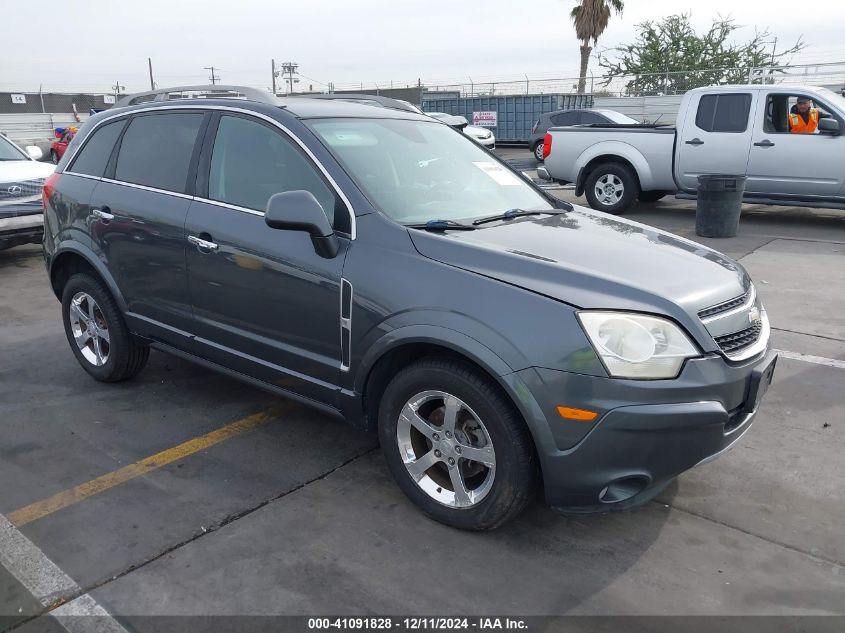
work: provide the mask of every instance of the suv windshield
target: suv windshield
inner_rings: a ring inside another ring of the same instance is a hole
[[[0,136],[0,161],[10,161],[27,160],[29,157],[24,154],[8,141],[4,137]]]
[[[502,165],[475,143],[449,127],[432,121],[373,119],[323,119],[307,122],[374,204],[385,214],[400,223],[419,223],[434,219],[464,222],[473,219],[503,213],[512,209],[531,210],[553,210],[552,205],[523,179]]]

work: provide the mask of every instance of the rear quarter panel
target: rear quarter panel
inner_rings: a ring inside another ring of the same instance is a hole
[[[672,158],[675,134],[672,129],[654,130],[587,128],[553,128],[550,132],[553,136],[551,153],[544,163],[553,179],[576,182],[583,169],[595,159],[617,158],[632,164],[637,173],[643,190],[675,190],[672,169]]]

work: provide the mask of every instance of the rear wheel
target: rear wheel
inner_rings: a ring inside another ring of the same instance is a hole
[[[149,354],[149,347],[137,340],[128,330],[113,297],[100,281],[84,272],[72,276],[65,286],[62,297],[62,315],[67,338],[73,352],[81,366],[95,379],[105,382],[116,382],[126,380],[137,374],[146,364]]]
[[[615,214],[621,213],[626,210],[640,193],[638,180],[632,170],[626,165],[619,163],[605,163],[596,167],[588,176],[585,185],[585,192],[589,205],[594,209]]]
[[[402,370],[388,385],[379,407],[379,430],[382,449],[393,476],[404,493],[431,518],[457,528],[473,530],[483,530],[495,528],[518,515],[530,500],[537,486],[538,472],[532,441],[524,422],[504,394],[485,376],[469,365],[448,359],[423,359]]]
[[[665,191],[641,191],[638,197],[638,200],[645,203],[651,203],[656,202],[665,197],[666,193]]]
[[[543,149],[544,145],[542,141],[540,141],[533,146],[532,151],[536,160],[539,162],[544,162]]]

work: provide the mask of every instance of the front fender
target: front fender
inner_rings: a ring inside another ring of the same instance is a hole
[[[358,365],[354,381],[354,388],[357,393],[362,393],[369,373],[380,358],[392,350],[404,345],[416,343],[427,343],[445,347],[463,355],[482,367],[494,377],[504,376],[515,371],[505,361],[489,348],[477,340],[459,331],[446,327],[434,325],[406,325],[392,329],[369,346]]]
[[[66,240],[58,243],[48,263],[51,286],[57,266],[61,266],[66,257],[73,255],[79,256],[84,260],[94,269],[105,284],[117,303],[120,310],[125,313],[127,309],[126,302],[113,277],[101,259],[87,245],[75,240]],[[58,300],[62,298],[57,295]]]
[[[643,154],[634,146],[624,142],[614,140],[601,142],[587,148],[580,154],[576,160],[574,172],[578,174],[577,187],[583,193],[584,181],[587,175],[586,167],[593,161],[600,158],[602,162],[611,162],[615,159],[619,159],[632,165],[637,174],[642,190],[651,190],[654,186],[654,177],[651,167]]]

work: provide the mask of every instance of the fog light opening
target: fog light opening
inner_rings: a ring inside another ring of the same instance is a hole
[[[600,492],[598,496],[600,502],[608,504],[618,503],[630,499],[645,489],[648,484],[648,480],[640,476],[634,476],[620,479],[613,482],[604,487]]]

